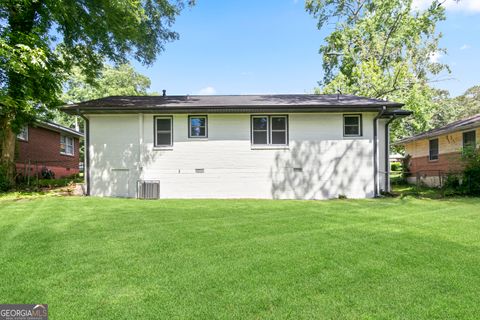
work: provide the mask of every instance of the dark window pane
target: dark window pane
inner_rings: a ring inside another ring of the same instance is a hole
[[[286,118],[284,117],[273,117],[271,118],[272,124],[272,130],[285,130],[286,128]]]
[[[191,136],[194,137],[205,137],[206,135],[205,133],[206,131],[204,127],[191,127]]]
[[[256,130],[267,130],[268,119],[267,117],[263,117],[261,118],[253,118],[253,129]]]
[[[265,131],[255,131],[257,132],[253,132],[253,144],[267,144],[267,132]]]
[[[158,118],[156,119],[157,123],[157,130],[160,131],[170,131],[171,129],[171,119],[158,119]]]
[[[192,117],[191,119],[190,117],[191,126],[205,126],[206,124],[206,119],[204,117],[198,118],[196,118]]]
[[[280,132],[272,132],[272,144],[282,144],[282,145],[286,144],[286,133],[282,131],[278,131]]]
[[[355,117],[350,116],[346,116],[345,115],[344,120],[345,125],[359,125],[359,117],[355,116]]]
[[[157,145],[171,145],[171,135],[170,133],[166,133],[158,132],[157,135]]]
[[[438,158],[439,149],[438,144],[438,139],[434,139],[429,141],[429,156],[430,160],[437,160]]]
[[[476,147],[476,135],[475,131],[470,131],[468,132],[464,132],[463,135],[463,147]]]
[[[357,135],[361,134],[359,132],[359,127],[357,126],[345,126],[345,135]]]

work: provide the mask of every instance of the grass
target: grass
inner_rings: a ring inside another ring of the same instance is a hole
[[[473,198],[434,200],[409,197],[374,200],[292,201],[232,200],[168,200],[158,201],[44,196],[39,195],[28,198],[4,197],[0,199],[0,302],[5,303],[48,303],[52,319],[323,319],[475,319],[480,313],[480,199]]]

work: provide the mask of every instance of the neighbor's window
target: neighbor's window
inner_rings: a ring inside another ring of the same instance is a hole
[[[429,160],[438,160],[439,158],[439,143],[438,138],[436,139],[429,140]]]
[[[189,137],[192,138],[205,138],[208,136],[207,127],[207,116],[189,116]]]
[[[252,116],[252,121],[251,125],[252,129],[252,145],[288,145],[288,116]]]
[[[74,138],[62,135],[61,134],[60,141],[60,152],[61,154],[70,155],[74,155]]]
[[[155,147],[164,147],[173,145],[173,127],[172,123],[173,119],[171,116],[166,117],[162,117],[158,116],[160,117],[155,117],[155,132],[154,143]]]
[[[463,148],[476,148],[476,132],[474,131],[470,131],[466,132],[463,132]]]
[[[344,136],[361,136],[362,134],[362,121],[361,115],[345,115],[343,116],[344,128]]]
[[[28,141],[28,126],[24,126],[21,130],[17,135],[17,137],[19,140]]]

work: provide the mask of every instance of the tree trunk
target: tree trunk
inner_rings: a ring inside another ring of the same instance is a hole
[[[12,184],[15,182],[15,161],[14,163],[16,135],[12,130],[9,119],[4,118],[0,118],[0,164],[4,169],[5,179]]]

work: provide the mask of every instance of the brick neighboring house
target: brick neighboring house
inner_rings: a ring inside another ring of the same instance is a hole
[[[59,178],[79,173],[79,166],[80,162],[79,155],[80,139],[83,139],[83,134],[73,129],[68,128],[52,122],[42,122],[38,121],[25,127],[17,136],[16,161],[17,176],[33,176],[37,173],[41,174],[43,171],[48,170],[54,173],[54,178]]]
[[[407,179],[412,183],[420,181],[430,186],[438,186],[442,184],[442,180],[447,173],[457,173],[461,171],[464,165],[460,155],[464,147],[473,147],[478,148],[480,145],[480,114],[451,123],[443,127],[431,130],[396,142],[397,145],[403,145],[405,148],[405,153],[411,156],[410,167],[411,177]]]

